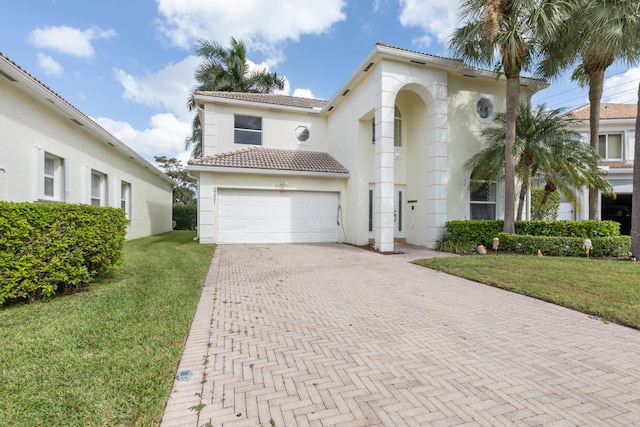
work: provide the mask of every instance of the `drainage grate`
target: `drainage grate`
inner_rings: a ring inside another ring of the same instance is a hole
[[[189,380],[192,376],[193,374],[191,370],[182,370],[184,371],[180,371],[176,376],[176,379],[179,381],[184,381]]]

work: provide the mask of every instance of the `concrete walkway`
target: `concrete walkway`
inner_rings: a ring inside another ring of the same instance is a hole
[[[313,245],[222,245],[217,248],[202,294],[161,427],[188,426],[461,426],[575,426],[640,426],[640,332],[594,319],[584,314],[410,264],[409,259],[439,254],[407,245],[403,255],[382,255],[341,244]]]

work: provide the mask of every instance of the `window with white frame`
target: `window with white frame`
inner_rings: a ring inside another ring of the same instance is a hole
[[[613,134],[603,134],[599,135],[599,152],[600,156],[604,159],[617,160],[623,160],[623,141],[622,134],[618,133]]]
[[[398,107],[396,105],[394,112],[394,147],[402,147],[402,118],[401,113]]]
[[[126,218],[130,220],[131,214],[131,184],[125,181],[121,181],[120,190],[120,208],[124,210]]]
[[[106,175],[100,172],[91,169],[91,190],[90,199],[91,205],[96,206],[107,206],[107,182]]]
[[[474,180],[472,175],[470,186],[470,196],[469,200],[470,206],[470,219],[475,220],[492,220],[496,219],[496,197],[497,183],[494,181],[482,181]]]
[[[234,144],[262,145],[262,118],[260,117],[241,115],[234,115]]]
[[[59,201],[63,201],[64,199],[65,186],[64,159],[46,152],[44,152],[43,159],[41,156],[42,172],[41,176],[42,188],[39,198],[44,200]]]

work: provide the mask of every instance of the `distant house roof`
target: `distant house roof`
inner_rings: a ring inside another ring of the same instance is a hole
[[[189,160],[188,165],[195,166],[252,169],[310,172],[341,174],[348,175],[348,170],[328,153],[321,152],[255,147]]]
[[[278,94],[258,93],[229,92],[217,91],[199,91],[195,94],[201,95],[234,100],[253,102],[292,107],[312,109],[322,109],[328,102],[319,99],[296,97]]]
[[[600,120],[613,119],[635,119],[637,111],[637,104],[607,103],[602,103],[600,109]],[[586,104],[571,111],[567,114],[578,120],[589,120],[590,116],[590,104]]]

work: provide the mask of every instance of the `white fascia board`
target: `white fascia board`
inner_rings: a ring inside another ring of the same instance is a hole
[[[136,152],[85,115],[60,96],[8,61],[4,57],[0,57],[0,70],[16,80],[13,84],[19,83],[19,89],[27,93],[36,99],[40,100],[53,111],[65,118],[70,120],[76,125],[83,128],[99,140],[111,146],[122,154],[133,160],[141,166],[153,172],[173,185],[173,181],[154,165],[145,159]]]
[[[197,101],[201,101],[203,103],[212,103],[218,105],[233,105],[245,107],[250,107],[260,109],[266,109],[276,111],[288,111],[311,114],[320,114],[324,111],[322,109],[318,109],[301,107],[289,106],[244,100],[231,99],[229,98],[206,95],[194,95],[194,100],[196,100],[196,105],[198,105]]]
[[[302,176],[326,178],[342,178],[346,179],[349,178],[349,174],[341,173],[319,172],[298,171],[267,169],[241,168],[218,167],[208,166],[187,166],[186,170],[190,172],[197,172],[195,173],[206,172],[238,174],[270,175]]]

